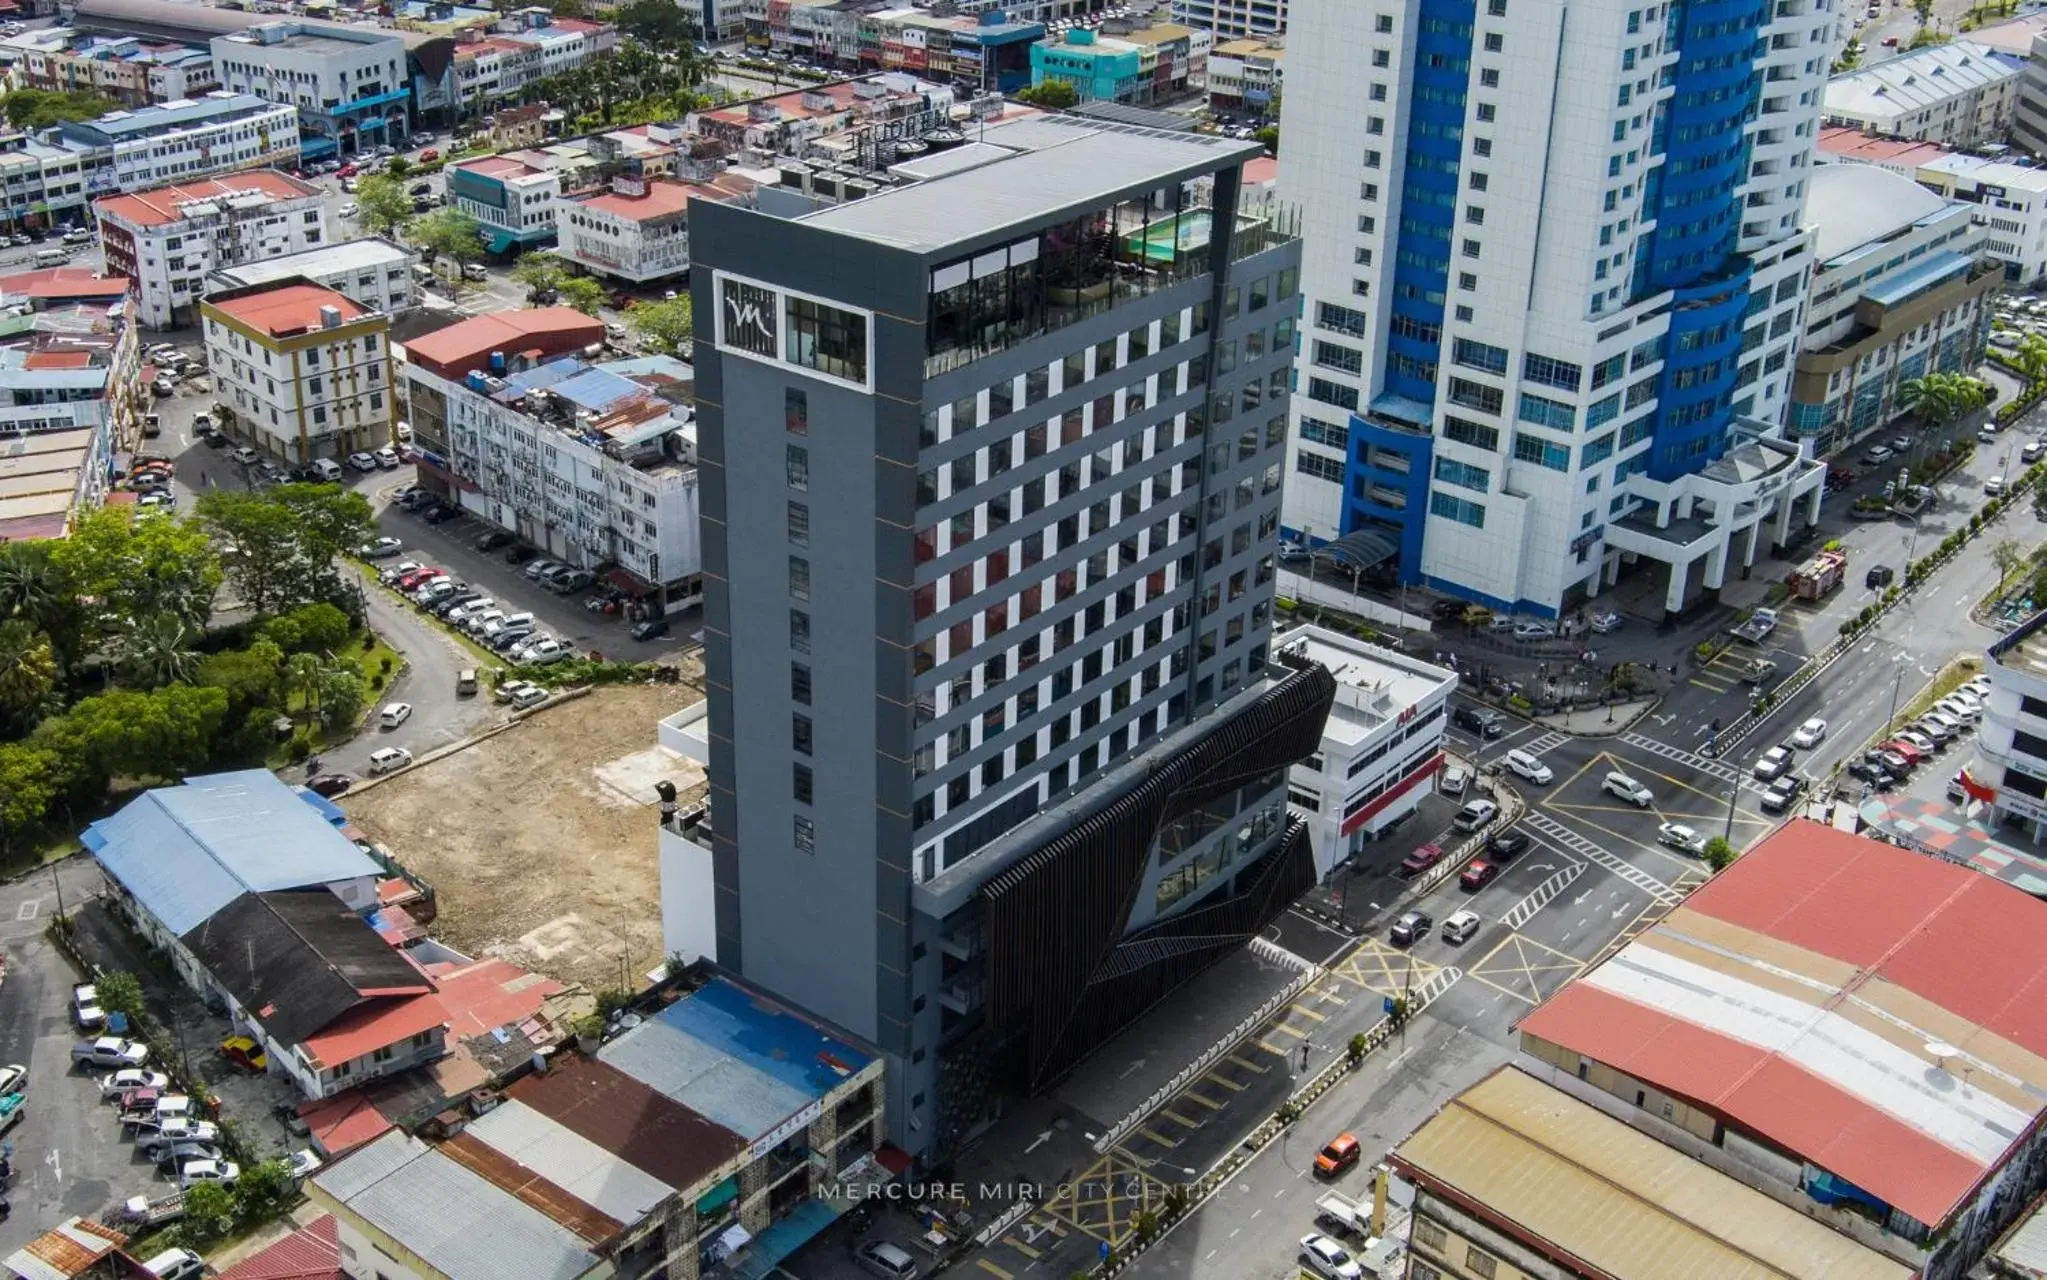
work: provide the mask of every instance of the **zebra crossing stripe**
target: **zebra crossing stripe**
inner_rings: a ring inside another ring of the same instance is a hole
[[[1563,852],[1576,855],[1597,864],[1665,904],[1674,905],[1682,900],[1683,894],[1668,884],[1644,872],[1626,860],[1611,853],[1544,814],[1531,810],[1522,820],[1522,825],[1531,828],[1547,843]]]

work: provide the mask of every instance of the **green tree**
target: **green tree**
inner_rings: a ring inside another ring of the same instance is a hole
[[[49,636],[24,619],[10,619],[0,624],[0,706],[17,719],[33,715],[47,706],[56,686],[58,668]]]
[[[607,299],[607,293],[596,280],[586,277],[566,277],[557,290],[558,302],[590,316],[596,316]]]
[[[244,1226],[255,1225],[278,1215],[291,1203],[296,1194],[288,1162],[281,1159],[270,1159],[243,1170],[234,1191],[237,1217]]]
[[[183,1201],[184,1216],[179,1228],[180,1236],[191,1244],[202,1249],[228,1233],[234,1226],[237,1208],[233,1194],[217,1183],[198,1182],[185,1191]]]
[[[568,275],[560,259],[550,253],[532,252],[521,256],[511,269],[510,278],[526,288],[528,302],[538,305],[548,305],[552,303]]]
[[[588,18],[589,14],[588,0],[551,0],[550,10],[554,17],[576,19]]]
[[[44,747],[16,742],[0,744],[0,848],[15,854],[42,831],[52,805],[64,791],[71,778],[56,753]]]
[[[143,989],[136,976],[125,971],[111,971],[95,978],[94,982],[100,1008],[107,1013],[120,1013],[133,1024],[145,1010]]]
[[[130,622],[158,612],[170,612],[196,626],[205,623],[222,576],[215,550],[204,529],[194,522],[174,517],[138,518],[130,508],[102,508],[77,521],[70,536],[52,546],[51,562],[65,584],[94,610],[96,631],[102,635],[125,629]]]
[[[147,615],[134,622],[118,641],[119,664],[128,683],[140,688],[151,689],[189,679],[198,665],[198,656],[194,648],[197,635],[194,629],[175,613],[162,612]]]
[[[1831,74],[1840,74],[1855,70],[1862,62],[1864,55],[1864,48],[1859,39],[1851,37],[1844,46],[1838,59],[1832,64]]]
[[[1990,557],[2000,572],[1999,591],[2021,569],[2026,565],[2028,558],[2024,547],[2015,540],[2006,539],[1998,542],[1990,550]]]
[[[336,558],[367,540],[373,533],[373,516],[366,497],[335,485],[287,484],[257,492],[217,489],[200,496],[199,516],[216,534],[240,548],[229,564],[229,577],[244,602],[258,614],[275,614],[321,600],[332,602],[345,598],[345,586],[336,566]]]
[[[689,294],[683,293],[671,300],[634,302],[625,313],[625,324],[661,354],[682,355],[691,342],[693,321]]]
[[[1255,139],[1272,154],[1276,155],[1279,147],[1280,131],[1277,125],[1267,125],[1257,130],[1254,135]]]
[[[286,653],[306,652],[331,655],[345,646],[353,632],[353,626],[347,614],[329,602],[320,601],[298,607],[264,624],[264,635]]]
[[[2028,332],[2019,337],[2016,345],[2007,352],[2006,360],[2031,384],[2036,384],[2047,378],[2047,337]]]
[[[30,89],[21,89],[0,97],[0,112],[4,112],[8,124],[18,129],[33,131],[49,128],[63,122],[91,120],[122,107],[117,100],[86,93]]]
[[[473,216],[453,206],[447,206],[413,219],[408,225],[407,234],[434,262],[443,257],[464,264],[480,260],[484,254],[478,221]]]
[[[1078,93],[1071,83],[1063,80],[1047,80],[1019,91],[1014,95],[1019,101],[1050,110],[1065,110],[1076,106],[1079,101]]]
[[[1934,0],[1914,0],[1912,7],[1914,13],[1922,27],[1929,27],[1933,22],[1935,14],[1935,5]]]
[[[266,638],[256,640],[247,649],[226,651],[207,656],[192,675],[193,684],[221,688],[229,698],[229,722],[241,722],[252,710],[272,707],[279,698],[285,653],[274,641]]]
[[[359,180],[355,198],[358,208],[357,221],[363,229],[373,235],[388,235],[413,217],[412,201],[396,177],[374,173]]]
[[[1954,373],[1931,373],[1899,383],[1896,401],[1901,409],[1914,412],[1927,424],[1937,429],[1944,429],[1962,417],[1985,406],[1990,398],[1988,385],[1971,376]]]
[[[412,163],[406,156],[396,155],[386,160],[384,167],[384,173],[394,179],[402,179],[411,171]]]
[[[205,766],[226,715],[227,695],[222,689],[173,685],[148,692],[120,691],[83,699],[63,715],[50,718],[37,727],[29,742],[51,750],[90,795],[102,789],[109,778],[175,779]]]
[[[319,659],[312,654],[298,653],[290,656],[284,665],[282,677],[284,688],[288,696],[299,700],[301,710],[316,712],[324,673]]]
[[[1707,841],[1703,851],[1704,860],[1716,871],[1724,869],[1736,858],[1736,852],[1728,840],[1720,836],[1714,836]]]
[[[369,697],[366,684],[359,672],[351,665],[336,663],[322,667],[318,688],[321,720],[330,728],[349,727],[362,711]]]
[[[668,0],[632,0],[615,11],[614,19],[623,38],[650,50],[665,53],[693,52],[700,35],[698,24],[691,19],[688,10]]]

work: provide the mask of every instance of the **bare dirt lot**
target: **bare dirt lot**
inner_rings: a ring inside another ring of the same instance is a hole
[[[472,955],[493,954],[594,991],[637,982],[663,955],[653,780],[670,777],[687,798],[702,793],[702,772],[693,764],[654,747],[657,721],[702,699],[689,685],[607,686],[531,717],[500,734],[348,797],[342,804],[358,826],[436,888],[440,913],[431,930],[450,945]]]

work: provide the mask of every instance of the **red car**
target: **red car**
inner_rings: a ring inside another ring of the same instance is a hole
[[[438,568],[428,567],[413,571],[398,580],[397,585],[401,591],[410,591],[431,578],[445,576],[444,571]]]
[[[1416,849],[1403,860],[1399,868],[1399,874],[1406,877],[1417,875],[1431,868],[1445,856],[1446,850],[1439,844],[1431,842]]]
[[[1880,750],[1892,752],[1902,757],[1908,765],[1915,767],[1924,759],[1926,753],[1912,744],[1901,739],[1895,739],[1881,744]]]
[[[440,159],[440,154],[436,148],[428,148],[421,151],[418,158],[420,163],[430,163]]]
[[[1856,478],[1856,473],[1851,469],[1844,466],[1836,465],[1829,467],[1827,475],[1827,483],[1830,488],[1839,489],[1847,488],[1853,484]]]
[[[342,178],[349,178],[357,176],[359,170],[357,165],[351,162],[342,166],[338,171],[338,176]]]
[[[1464,870],[1460,877],[1460,888],[1467,892],[1476,892],[1498,876],[1500,868],[1496,865],[1481,859],[1473,862]]]

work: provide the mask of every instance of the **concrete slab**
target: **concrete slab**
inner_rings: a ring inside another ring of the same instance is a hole
[[[703,768],[695,762],[657,746],[623,756],[596,766],[591,770],[600,784],[599,797],[606,804],[654,805],[660,799],[654,789],[656,782],[672,781],[680,792],[686,792],[706,779]]]
[[[1056,1100],[1106,1129],[1121,1120],[1298,975],[1298,968],[1243,950],[1223,960],[1168,998],[1107,1044],[1052,1093]]]

